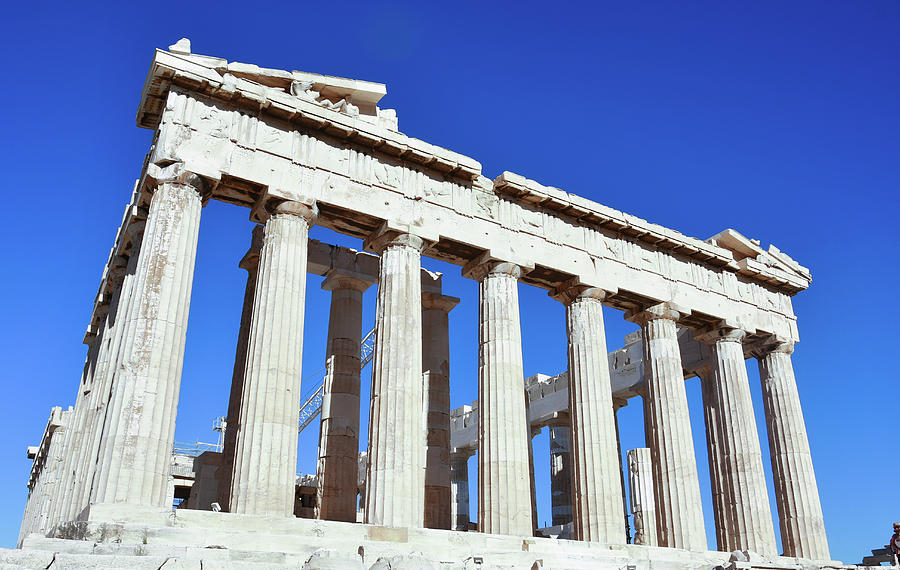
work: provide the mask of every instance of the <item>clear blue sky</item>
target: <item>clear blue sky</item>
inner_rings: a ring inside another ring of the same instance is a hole
[[[724,2],[466,3],[232,3],[109,4],[15,2],[4,9],[1,97],[5,275],[1,281],[4,391],[0,409],[0,502],[0,545],[14,545],[25,499],[26,444],[37,444],[51,406],[73,403],[86,349],[80,344],[104,261],[152,134],[135,126],[135,112],[153,50],[190,36],[195,52],[276,68],[305,70],[387,83],[388,93],[381,106],[397,108],[403,132],[478,159],[489,177],[508,169],[703,239],[727,227],[778,246],[813,271],[813,285],[794,299],[801,337],[794,359],[833,555],[850,563],[886,541],[891,521],[900,519],[898,429],[897,238],[900,134],[900,4],[893,2]],[[176,439],[211,440],[211,420],[225,411],[245,274],[235,266],[249,243],[249,212],[215,202],[204,209]],[[522,286],[521,291],[525,373],[557,373],[566,367],[563,308],[541,291]],[[452,405],[474,400],[477,359],[477,289],[453,267],[426,261],[426,266],[447,272],[446,291],[464,300],[452,314]],[[304,360],[306,372],[322,366],[328,299],[311,276]],[[688,382],[708,525],[712,528],[698,386]],[[549,520],[546,433],[535,440],[541,523]],[[639,401],[621,411],[623,449],[643,445]],[[612,309],[607,316],[610,349],[634,328]],[[313,470],[315,437],[311,429],[301,440],[301,469]],[[750,360],[751,386],[760,412],[758,372]],[[374,289],[367,294],[366,324],[372,320]],[[320,229],[313,236],[353,245]],[[762,449],[768,454],[761,414]]]

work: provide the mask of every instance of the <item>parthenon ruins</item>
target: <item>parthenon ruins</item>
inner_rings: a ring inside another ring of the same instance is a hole
[[[197,567],[202,563],[240,568],[844,568],[831,558],[791,356],[799,335],[791,298],[811,285],[810,272],[782,251],[727,229],[703,241],[507,171],[489,180],[475,160],[400,133],[397,112],[377,106],[387,90],[383,84],[251,65],[193,53],[185,39],[154,55],[137,111],[137,125],[155,132],[107,261],[86,334],[87,358],[73,408],[54,407],[39,446],[28,449],[34,461],[18,550],[0,552],[0,562],[36,565],[67,556],[122,567]],[[200,217],[209,199],[246,207],[255,226],[240,264],[247,275],[231,388],[222,447],[180,464],[173,446]],[[325,374],[315,410],[305,410],[305,423],[320,415],[317,473],[298,479],[297,465],[307,273],[324,276],[322,287],[331,293]],[[471,406],[450,410],[449,321],[458,302],[437,274],[421,268],[422,255],[453,264],[478,284],[478,398]],[[569,366],[561,375],[524,378],[518,285],[542,288],[565,310]],[[685,386],[688,377],[701,379],[716,544],[708,544]],[[553,527],[538,530],[532,460],[533,429],[550,426]],[[616,411],[630,399],[644,410],[645,449],[620,450]],[[764,465],[746,367],[748,358],[759,366],[772,473]],[[602,307],[616,307],[641,328],[619,348],[608,350]],[[362,240],[364,252],[308,239],[314,224]],[[363,291],[378,287],[374,333],[363,335]],[[470,522],[467,459],[474,455],[477,466],[477,521]],[[361,367],[371,358],[371,401],[361,401]],[[360,426],[360,406],[369,406],[369,429]],[[771,512],[767,485],[774,487],[777,512]]]

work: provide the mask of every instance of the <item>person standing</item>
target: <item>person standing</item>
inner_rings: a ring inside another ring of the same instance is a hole
[[[900,522],[895,522],[893,525],[893,534],[889,544],[887,545],[893,557],[893,565],[898,565],[898,557],[900,557]]]

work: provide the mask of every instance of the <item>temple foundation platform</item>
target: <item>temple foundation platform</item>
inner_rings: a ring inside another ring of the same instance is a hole
[[[636,569],[768,569],[859,568],[835,562],[820,562],[784,557],[763,558],[752,553],[694,552],[681,549],[631,545],[608,545],[578,541],[417,528],[397,528],[333,521],[186,510],[143,512],[104,506],[90,512],[90,518],[106,517],[117,522],[81,521],[64,523],[52,531],[49,538],[36,534],[26,537],[21,550],[0,550],[0,567],[43,568],[268,568],[322,569],[327,568],[398,568],[471,569],[481,568]]]

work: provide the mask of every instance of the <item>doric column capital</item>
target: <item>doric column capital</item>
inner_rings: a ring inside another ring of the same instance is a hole
[[[387,249],[400,248],[409,248],[421,253],[431,245],[428,241],[417,235],[399,230],[390,228],[385,224],[366,238],[363,245],[363,249],[380,255],[384,253]]]
[[[460,461],[465,462],[471,457],[475,455],[476,451],[474,448],[468,447],[463,447],[461,448],[452,448],[450,455],[451,461]]]
[[[699,332],[694,335],[695,339],[706,344],[714,344],[720,342],[731,342],[742,343],[748,334],[745,330],[722,323],[708,330]]]
[[[569,305],[577,300],[590,299],[602,302],[613,292],[580,283],[577,277],[563,283],[548,293],[550,297],[559,301],[566,305]]]
[[[423,310],[441,310],[448,313],[459,303],[460,299],[455,297],[429,292],[422,292],[422,306]]]
[[[505,275],[518,280],[531,269],[517,264],[497,259],[491,256],[489,251],[463,266],[462,273],[463,276],[480,282],[486,277],[490,275]]]
[[[149,183],[145,188],[149,194],[153,194],[157,189],[166,184],[190,187],[194,189],[199,195],[204,205],[211,195],[211,188],[201,176],[195,173],[185,169],[183,163],[174,163],[164,167],[154,164],[149,164],[146,173],[146,177]]]
[[[774,335],[771,335],[750,347],[750,351],[753,356],[757,358],[763,358],[769,354],[776,353],[791,355],[794,350],[794,342]]]
[[[314,224],[318,216],[318,209],[314,201],[310,204],[297,201],[285,201],[269,207],[270,217],[283,216],[292,216],[304,219],[311,227]]]
[[[643,309],[630,312],[626,315],[626,319],[637,324],[642,326],[648,322],[656,320],[670,320],[677,323],[682,317],[689,313],[689,311],[671,302],[665,302],[643,308]]]
[[[258,266],[260,252],[263,244],[264,232],[264,226],[260,225],[256,225],[252,231],[251,246],[239,262],[239,267],[250,272],[255,271]]]
[[[352,274],[335,269],[331,269],[325,275],[325,279],[322,283],[321,288],[326,291],[345,290],[355,290],[361,293],[368,289],[374,282],[362,278],[357,274]]]

